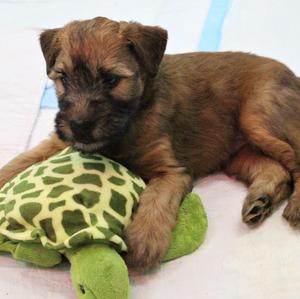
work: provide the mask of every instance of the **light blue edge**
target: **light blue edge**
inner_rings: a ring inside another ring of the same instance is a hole
[[[57,109],[58,107],[58,102],[55,91],[54,86],[52,82],[48,80],[45,86],[41,99],[40,109],[50,108],[51,109]]]
[[[214,52],[219,50],[220,43],[222,36],[222,31],[224,20],[230,8],[232,0],[211,0],[210,6],[208,12],[202,31],[198,49],[199,51],[210,52]]]

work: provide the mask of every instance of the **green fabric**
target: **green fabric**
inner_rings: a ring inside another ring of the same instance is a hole
[[[45,248],[60,250],[93,242],[106,244],[110,243],[119,251],[126,251],[127,247],[122,237],[124,229],[130,222],[133,209],[136,208],[139,195],[145,188],[145,184],[141,178],[134,175],[123,166],[100,155],[86,155],[70,148],[66,149],[45,161],[30,167],[6,184],[0,191],[0,233],[10,239],[16,241],[40,241]]]
[[[180,207],[178,216],[177,223],[173,232],[170,247],[163,261],[166,262],[194,252],[203,242],[205,238],[208,225],[207,215],[202,204],[201,200],[198,195],[191,193],[185,197]]]
[[[6,240],[5,242],[0,243],[0,252],[7,252],[11,254],[14,259],[34,264],[41,267],[52,267],[62,262],[62,255],[57,251],[44,248],[40,243],[24,243],[26,242],[14,243],[16,242]]]
[[[116,251],[109,247],[104,245],[98,245],[94,244],[94,245],[85,246],[78,251],[71,249],[67,249],[66,254],[71,264],[71,271],[72,283],[77,295],[81,299],[128,299],[129,283],[128,271],[124,261]]]

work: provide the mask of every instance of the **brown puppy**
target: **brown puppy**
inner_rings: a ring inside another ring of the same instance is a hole
[[[167,32],[159,27],[143,26],[137,23],[117,22],[104,18],[97,18],[92,20],[72,22],[63,28],[47,30],[41,34],[41,46],[46,60],[49,77],[54,80],[59,100],[60,110],[56,119],[56,133],[33,150],[19,156],[0,171],[0,185],[31,164],[47,158],[69,144],[88,152],[100,152],[126,165],[147,180],[148,186],[142,194],[139,209],[126,233],[128,243],[130,248],[129,259],[135,266],[146,268],[155,265],[164,255],[168,248],[172,229],[176,221],[177,210],[183,196],[191,190],[194,179],[222,169],[246,182],[250,187],[242,212],[245,223],[254,224],[261,222],[279,202],[290,196],[284,215],[292,226],[300,226],[300,81],[287,67],[273,60],[243,53],[193,53],[163,56],[167,40]],[[293,181],[293,193],[290,187]]]

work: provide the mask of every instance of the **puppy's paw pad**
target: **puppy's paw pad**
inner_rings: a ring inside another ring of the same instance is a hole
[[[283,217],[288,221],[291,226],[298,228],[300,228],[300,202],[299,204],[297,200],[290,200],[283,213]]]
[[[250,194],[246,199],[243,208],[242,213],[243,221],[248,224],[251,225],[255,225],[260,223],[261,222],[271,213],[272,209],[272,198],[268,195],[263,195],[256,197],[252,197]]]

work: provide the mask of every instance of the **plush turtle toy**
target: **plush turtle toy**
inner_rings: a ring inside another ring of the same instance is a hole
[[[73,285],[79,298],[86,299],[128,299],[129,281],[127,268],[119,253],[126,252],[127,247],[122,237],[124,230],[130,222],[132,214],[137,207],[140,193],[144,190],[145,184],[142,179],[121,165],[100,155],[83,154],[69,147],[47,160],[30,167],[7,183],[0,191],[0,251],[11,253],[14,258],[44,267],[51,267],[60,263],[63,255],[67,257],[71,264],[71,273]],[[183,201],[179,212],[178,223],[174,230],[171,245],[164,261],[167,261],[192,252],[200,246],[204,239],[207,226],[207,218],[200,200],[196,194],[189,194]]]

